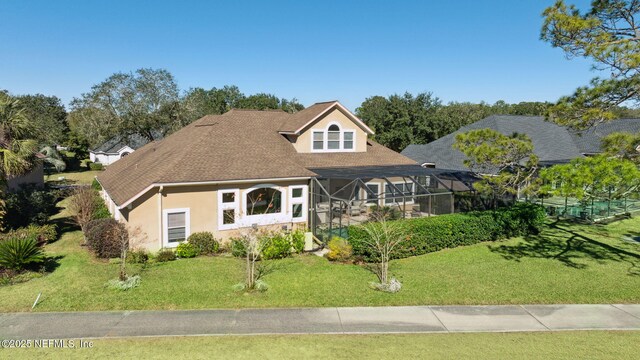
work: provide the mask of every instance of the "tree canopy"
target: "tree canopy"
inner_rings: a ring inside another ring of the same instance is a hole
[[[501,196],[522,194],[527,195],[533,194],[536,190],[537,182],[535,176],[538,166],[538,158],[533,152],[534,148],[532,142],[526,135],[518,134],[507,136],[491,129],[480,129],[458,134],[454,143],[454,147],[466,155],[465,165],[484,180],[473,185],[481,193]]]
[[[48,96],[40,94],[30,95],[17,95],[15,97],[24,111],[24,115],[33,125],[37,129],[34,139],[41,145],[46,145],[61,144],[66,140],[68,129],[66,120],[67,114],[66,110],[60,99],[55,96]]]
[[[78,98],[73,99],[71,103],[71,112],[69,116],[69,125],[72,130],[86,139],[93,145],[99,144],[115,135],[127,136],[137,134],[151,141],[161,138],[173,128],[177,116],[179,103],[179,91],[172,74],[162,69],[139,69],[132,73],[117,73],[112,75],[104,81],[92,87],[91,91]]]
[[[640,166],[640,133],[635,134],[623,132],[613,133],[603,138],[602,143],[603,153],[611,157],[629,160]]]
[[[278,97],[272,94],[260,93],[246,96],[237,86],[225,86],[208,90],[201,88],[190,88],[182,96],[172,74],[165,69],[139,69],[132,73],[115,73],[102,82],[92,87],[90,91],[72,101],[68,121],[72,134],[69,139],[78,144],[87,143],[91,146],[96,146],[114,136],[126,137],[137,134],[151,141],[161,138],[206,115],[213,114],[222,114],[234,108],[263,110],[270,109],[279,109],[289,112],[295,112],[305,108],[295,98],[290,100]]]
[[[573,197],[586,202],[595,199],[620,199],[633,195],[637,196],[640,189],[640,169],[632,162],[626,159],[614,158],[604,155],[574,159],[571,163],[567,164],[556,165],[541,171],[541,177],[546,183],[542,189],[544,193],[565,197]]]
[[[543,12],[544,22],[541,32],[541,39],[548,42],[553,46],[563,50],[568,58],[580,57],[590,59],[595,70],[610,73],[610,77],[604,78],[597,77],[591,80],[589,85],[578,88],[572,95],[563,97],[549,110],[548,117],[559,124],[577,129],[584,129],[612,119],[616,117],[616,108],[621,105],[637,102],[640,98],[640,23],[638,17],[640,6],[640,0],[592,0],[590,11],[582,12],[573,5],[567,5],[564,1],[560,0]]]
[[[376,132],[375,140],[392,149],[398,151],[413,143],[425,143],[438,137],[438,131],[434,116],[441,103],[439,99],[430,93],[421,93],[415,96],[407,92],[403,95],[392,95],[387,98],[376,96],[366,99],[360,107],[356,109],[356,114]]]
[[[356,114],[376,132],[375,140],[393,150],[400,151],[410,144],[421,144],[428,143],[453,132],[464,126],[478,121],[490,115],[543,115],[551,104],[542,102],[523,102],[516,104],[509,104],[503,101],[499,101],[494,104],[483,103],[453,102],[444,105],[439,98],[428,92],[414,95],[407,92],[403,95],[392,95],[386,98],[381,96],[374,96],[366,99],[360,107],[356,109]]]

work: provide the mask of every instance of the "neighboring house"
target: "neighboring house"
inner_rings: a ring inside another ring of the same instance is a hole
[[[90,159],[93,162],[98,162],[104,165],[109,165],[122,158],[130,154],[134,151],[145,145],[149,142],[146,138],[138,135],[132,135],[134,136],[124,137],[116,136],[94,149],[89,151]]]
[[[19,176],[9,176],[7,179],[7,187],[10,192],[14,192],[19,190],[21,186],[30,185],[40,188],[44,188],[44,170],[42,161],[38,161],[34,167],[31,171],[23,175]]]
[[[113,216],[133,229],[139,228],[146,236],[142,246],[151,250],[175,246],[194,232],[209,231],[219,238],[226,239],[237,235],[242,227],[275,225],[279,228],[308,227],[321,238],[321,228],[332,234],[348,215],[364,217],[368,206],[396,204],[408,212],[423,214],[437,207],[429,200],[428,205],[411,207],[414,194],[424,194],[438,182],[427,178],[430,173],[410,159],[370,140],[373,131],[352,113],[336,101],[313,105],[295,114],[277,111],[232,110],[224,114],[205,116],[164,139],[150,143],[110,166],[97,177],[104,190],[103,195]]]
[[[495,130],[509,137],[515,133],[527,135],[531,139],[534,146],[534,153],[538,156],[541,165],[552,165],[558,163],[565,163],[580,157],[601,153],[601,141],[604,136],[614,132],[628,132],[635,133],[640,132],[640,119],[621,119],[611,121],[581,132],[571,131],[552,122],[545,121],[544,117],[538,116],[523,116],[495,115],[463,127],[457,131],[427,144],[421,145],[410,145],[401,153],[426,167],[464,172],[469,171],[468,167],[464,165],[465,155],[453,147],[456,135],[467,131],[487,128]]]

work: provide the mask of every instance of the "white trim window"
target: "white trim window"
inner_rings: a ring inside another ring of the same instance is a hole
[[[289,200],[291,212],[291,216],[292,222],[302,222],[307,220],[308,200],[308,185],[293,185],[289,187]]]
[[[364,195],[363,199],[366,199],[366,203],[369,205],[378,205],[379,203],[380,189],[380,184],[378,183],[366,183],[366,185],[369,191],[367,191],[363,189]],[[373,197],[373,196],[370,192],[374,193],[376,197]]]
[[[327,149],[330,150],[340,150],[340,145],[341,131],[340,127],[336,124],[333,124],[328,127],[327,132]]]
[[[225,189],[223,190],[218,190],[218,229],[221,230],[234,229],[238,227],[240,197],[240,193],[239,189]]]
[[[395,203],[402,204],[405,200],[402,196],[406,196],[406,202],[407,204],[411,204],[414,202],[413,198],[414,192],[414,183],[396,182],[391,183],[403,193],[400,193],[389,185],[390,184],[385,184],[385,197],[384,204],[391,204]]]
[[[324,148],[324,131],[313,131],[312,135],[313,137],[312,142],[313,140],[312,149],[313,150],[323,150]]]
[[[242,197],[243,215],[242,221],[247,227],[254,224],[261,225],[268,225],[278,223],[284,223],[289,222],[290,218],[287,214],[288,205],[285,188],[271,184],[260,184],[247,189],[243,193]]]
[[[190,235],[190,208],[178,208],[176,209],[167,209],[163,210],[163,222],[164,226],[163,231],[163,243],[164,247],[176,247],[181,242],[185,241]]]
[[[312,130],[311,152],[350,152],[355,151],[356,137],[355,131],[351,129],[343,129],[339,123],[335,122],[331,122],[324,130]]]
[[[355,132],[353,131],[344,131],[343,134],[343,149],[346,150],[353,150],[354,148],[354,144]]]

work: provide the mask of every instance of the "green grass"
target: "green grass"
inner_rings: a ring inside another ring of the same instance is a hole
[[[64,177],[64,182],[68,184],[91,184],[93,180],[96,176],[103,171],[85,170],[87,171],[77,171],[57,173],[53,174],[45,175],[45,181],[51,183],[58,183],[62,182],[58,179],[61,177]]]
[[[193,359],[301,359],[315,359],[319,358],[342,359],[365,358],[369,359],[410,358],[450,359],[634,359],[640,350],[640,332],[595,332],[524,333],[426,334],[376,335],[326,335],[189,337],[94,340],[93,348],[73,349],[19,349],[3,350],[13,359],[51,358],[78,359],[90,358],[94,359],[137,358],[172,359],[186,357]]]
[[[29,311],[37,295],[43,292],[36,311],[112,310],[133,309],[172,309],[357,306],[448,304],[623,303],[640,303],[640,244],[622,240],[640,236],[640,217],[603,226],[552,224],[541,235],[493,243],[484,243],[391,262],[391,271],[404,285],[400,293],[390,294],[370,290],[368,283],[376,279],[372,273],[358,265],[333,263],[313,255],[305,255],[273,261],[273,271],[263,278],[271,287],[264,293],[240,294],[232,290],[232,286],[243,280],[243,261],[228,256],[202,257],[149,265],[145,270],[137,266],[130,266],[130,274],[141,274],[141,286],[125,293],[105,288],[104,284],[118,275],[118,265],[93,258],[82,244],[82,234],[78,231],[68,231],[57,241],[46,246],[46,254],[58,258],[59,266],[50,274],[18,284],[0,287],[0,312]],[[55,221],[62,221],[66,215],[64,209]]]

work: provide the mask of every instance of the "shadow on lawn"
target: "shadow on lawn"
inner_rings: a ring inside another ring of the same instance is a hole
[[[59,235],[58,240],[63,234],[68,232],[79,231],[80,227],[75,223],[71,217],[61,217],[63,218],[58,218],[50,220],[50,223],[55,225]]]
[[[640,276],[640,254],[601,242],[563,226],[568,224],[556,222],[539,234],[526,236],[523,241],[515,245],[488,245],[489,249],[493,252],[501,254],[505,259],[519,261],[524,257],[550,259],[559,261],[567,266],[578,269],[585,269],[588,265],[580,260],[589,260],[604,263],[609,261],[622,262],[629,264],[628,274],[634,276]]]

